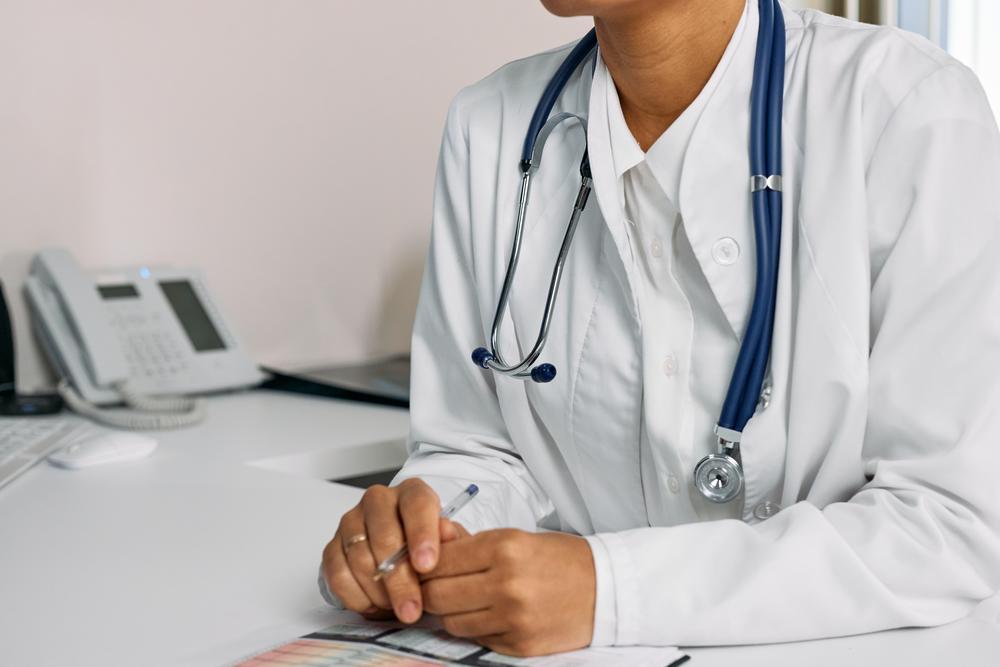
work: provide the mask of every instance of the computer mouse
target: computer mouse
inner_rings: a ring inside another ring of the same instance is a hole
[[[66,446],[49,454],[48,461],[55,466],[71,469],[76,469],[112,463],[131,461],[147,457],[157,448],[157,441],[147,435],[128,431],[102,430],[87,434],[75,440]]]

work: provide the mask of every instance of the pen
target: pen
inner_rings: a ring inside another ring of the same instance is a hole
[[[476,484],[471,484],[465,489],[441,510],[440,517],[450,519],[456,514],[477,495],[479,489]],[[384,560],[379,564],[373,577],[373,581],[379,581],[394,570],[396,566],[408,553],[408,548],[405,544],[400,549]]]

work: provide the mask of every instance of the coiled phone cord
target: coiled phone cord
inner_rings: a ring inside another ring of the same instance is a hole
[[[163,398],[140,395],[131,391],[122,383],[113,386],[128,408],[123,409],[103,408],[96,406],[82,398],[79,394],[66,380],[61,380],[57,386],[57,391],[69,407],[76,413],[113,427],[134,430],[149,430],[172,429],[196,424],[204,419],[205,413],[202,400],[180,397]]]

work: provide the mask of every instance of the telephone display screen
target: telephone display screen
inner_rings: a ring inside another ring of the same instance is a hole
[[[159,285],[171,307],[172,307],[195,350],[199,352],[224,349],[226,346],[193,288],[190,282],[182,280],[160,282]]]
[[[97,288],[100,295],[105,300],[125,298],[137,298],[139,294],[135,286],[131,284],[117,284],[113,285],[98,285]]]

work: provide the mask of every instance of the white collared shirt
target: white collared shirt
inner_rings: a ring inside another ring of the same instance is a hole
[[[716,440],[713,431],[740,345],[702,272],[687,235],[680,198],[680,177],[692,132],[708,99],[719,85],[745,30],[746,17],[744,13],[717,67],[697,97],[644,154],[625,122],[615,84],[603,60],[598,58],[594,81],[607,97],[607,119],[612,158],[619,185],[622,213],[634,263],[641,323],[643,395],[641,435],[643,488],[649,525],[667,525],[738,516],[737,507],[709,503],[687,482],[699,458],[713,450]],[[714,259],[723,267],[747,260],[734,240],[725,236],[716,242],[720,250]]]
[[[747,17],[745,11],[726,50],[702,91],[645,153],[626,124],[614,81],[604,61],[598,57],[594,77],[594,90],[606,97],[607,116],[590,122],[606,122],[623,218],[634,266],[642,339],[642,416],[640,430],[640,469],[648,525],[667,526],[707,520],[740,517],[738,504],[715,504],[705,500],[689,481],[698,459],[713,450],[716,439],[713,432],[739,348],[739,340],[728,323],[694,255],[685,228],[680,194],[680,177],[691,135],[709,98],[718,87],[744,33]],[[594,643],[613,643],[615,635],[614,579],[606,552],[592,537],[598,579],[604,583],[595,614]],[[734,240],[725,236],[717,242],[716,261],[723,267],[747,260]]]

